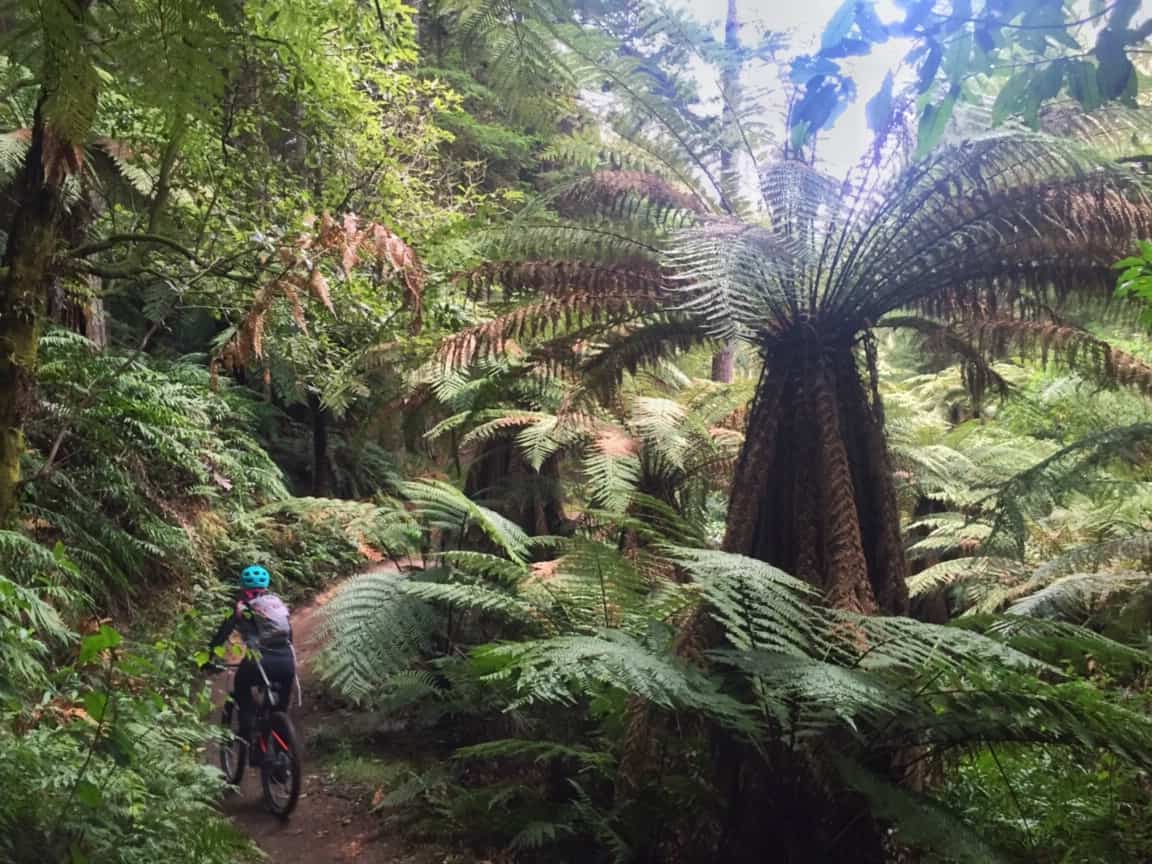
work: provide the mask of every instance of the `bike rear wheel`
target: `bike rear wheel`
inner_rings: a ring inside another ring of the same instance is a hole
[[[220,720],[223,732],[219,747],[220,767],[230,785],[238,785],[243,777],[247,756],[247,746],[239,734],[239,710],[230,697],[224,706]]]
[[[274,712],[269,716],[267,728],[261,738],[262,755],[261,777],[265,802],[270,812],[282,819],[286,819],[295,807],[299,797],[301,785],[300,760],[294,728],[288,716],[281,712]]]

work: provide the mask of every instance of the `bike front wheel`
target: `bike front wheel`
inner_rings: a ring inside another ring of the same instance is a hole
[[[239,734],[239,710],[233,701],[229,698],[223,709],[220,722],[223,730],[219,746],[220,767],[228,783],[232,785],[238,785],[243,777],[247,754],[247,746]]]
[[[272,713],[261,743],[262,749],[261,777],[265,803],[272,813],[282,819],[286,819],[295,807],[299,797],[301,786],[300,760],[295,731],[290,719],[283,712]]]

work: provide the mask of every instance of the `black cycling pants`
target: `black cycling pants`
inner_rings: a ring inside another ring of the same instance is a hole
[[[245,659],[239,665],[235,674],[233,697],[239,712],[239,730],[241,737],[247,740],[251,734],[255,710],[252,688],[264,686],[257,662],[252,659]],[[278,687],[277,710],[284,710],[288,707],[295,675],[295,663],[291,652],[264,652],[261,657],[260,662],[270,683]]]

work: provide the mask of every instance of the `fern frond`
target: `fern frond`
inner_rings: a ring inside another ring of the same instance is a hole
[[[1148,588],[1151,578],[1147,573],[1132,571],[1109,571],[1073,574],[1060,577],[1016,601],[1006,609],[1007,614],[1049,618],[1080,622],[1087,622],[1098,612],[1103,610],[1118,597],[1129,595],[1136,590]],[[1021,590],[1027,590],[1033,586],[1025,584]]]
[[[464,285],[471,295],[491,299],[491,289],[495,286],[502,288],[506,297],[523,293],[536,298],[550,296],[562,297],[575,292],[582,292],[589,295],[611,295],[644,292],[668,292],[668,281],[658,267],[642,261],[627,265],[617,263],[603,264],[577,260],[489,261],[475,269],[457,276],[457,281]]]
[[[847,784],[865,797],[876,816],[892,825],[895,833],[901,842],[916,848],[947,851],[948,858],[961,864],[994,864],[1008,860],[981,840],[959,816],[932,799],[904,788],[894,785],[846,757],[840,757],[833,760],[837,770]]]
[[[568,212],[626,220],[642,215],[642,221],[673,228],[678,227],[693,214],[705,213],[710,209],[692,189],[672,183],[657,175],[636,171],[615,169],[595,171],[558,190],[554,198],[557,208],[562,213]]]
[[[1026,565],[1016,559],[974,556],[944,561],[926,568],[909,578],[908,585],[909,595],[914,597],[931,592],[940,588],[970,581],[999,581],[1007,578],[1017,583],[1027,571]]]
[[[814,614],[812,603],[817,597],[810,586],[761,561],[727,553],[673,547],[669,555],[686,570],[700,587],[703,599],[709,604],[711,613],[724,627],[728,641],[739,651],[766,649],[790,655],[805,656],[828,647],[821,633],[822,620]]]
[[[671,657],[653,654],[634,639],[620,632],[606,630],[590,635],[562,636],[547,640],[484,647],[474,650],[474,659],[491,677],[512,678],[518,696],[509,709],[545,702],[573,704],[586,694],[602,687],[620,690],[665,708],[692,707],[729,725],[745,726],[746,708],[719,692],[714,683],[693,668]]]
[[[402,484],[401,493],[413,504],[416,513],[433,525],[464,535],[474,525],[511,560],[519,562],[526,559],[526,535],[523,530],[504,517],[471,501],[450,484],[435,480],[423,479]]]
[[[478,358],[503,354],[520,340],[553,336],[591,325],[604,329],[630,320],[644,313],[660,310],[666,301],[656,292],[630,289],[627,293],[604,295],[576,292],[525,305],[505,315],[461,331],[441,344],[437,357],[439,363],[448,368],[457,368],[473,364]]]
[[[356,702],[369,702],[383,694],[384,683],[394,675],[405,670],[432,647],[432,641],[442,622],[432,608],[407,593],[403,576],[394,573],[364,574],[348,580],[325,607],[321,622],[321,635],[326,642],[317,660],[318,671],[323,679]]]

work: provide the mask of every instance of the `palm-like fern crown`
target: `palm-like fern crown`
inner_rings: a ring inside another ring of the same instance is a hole
[[[960,335],[993,356],[1010,348],[1057,347],[1097,363],[1111,363],[1106,350],[1082,350],[1073,327],[1056,336],[1057,311],[1069,294],[1110,296],[1115,282],[1112,264],[1152,230],[1149,183],[1133,166],[1117,159],[1141,153],[1148,121],[1135,111],[1114,108],[1085,120],[1055,115],[1048,123],[1057,134],[1013,130],[958,143],[895,171],[900,154],[872,155],[839,182],[796,160],[765,164],[750,134],[737,141],[760,176],[759,201],[747,205],[719,175],[719,144],[705,121],[655,103],[628,77],[633,89],[624,95],[628,118],[594,140],[586,136],[550,154],[576,165],[583,173],[556,188],[491,249],[498,260],[466,275],[472,289],[530,295],[534,300],[450,340],[442,357],[452,363],[467,363],[479,354],[502,351],[510,340],[550,340],[553,354],[581,345],[588,364],[587,340],[596,335],[598,363],[623,370],[707,338],[742,338],[773,352],[798,342],[850,345],[855,335],[896,310],[912,310],[964,326]],[[1000,321],[1040,320],[1029,329]]]
[[[715,336],[741,336],[764,345],[804,328],[815,327],[823,341],[847,341],[887,313],[912,308],[955,321],[995,317],[1043,317],[1071,291],[1110,291],[1115,281],[1110,265],[1152,227],[1147,181],[1133,171],[1110,160],[1117,149],[1039,133],[1017,132],[987,136],[945,149],[887,179],[883,165],[865,164],[840,184],[797,162],[780,163],[761,172],[767,225],[704,220],[678,235],[670,261],[692,297],[690,307],[703,315]]]

